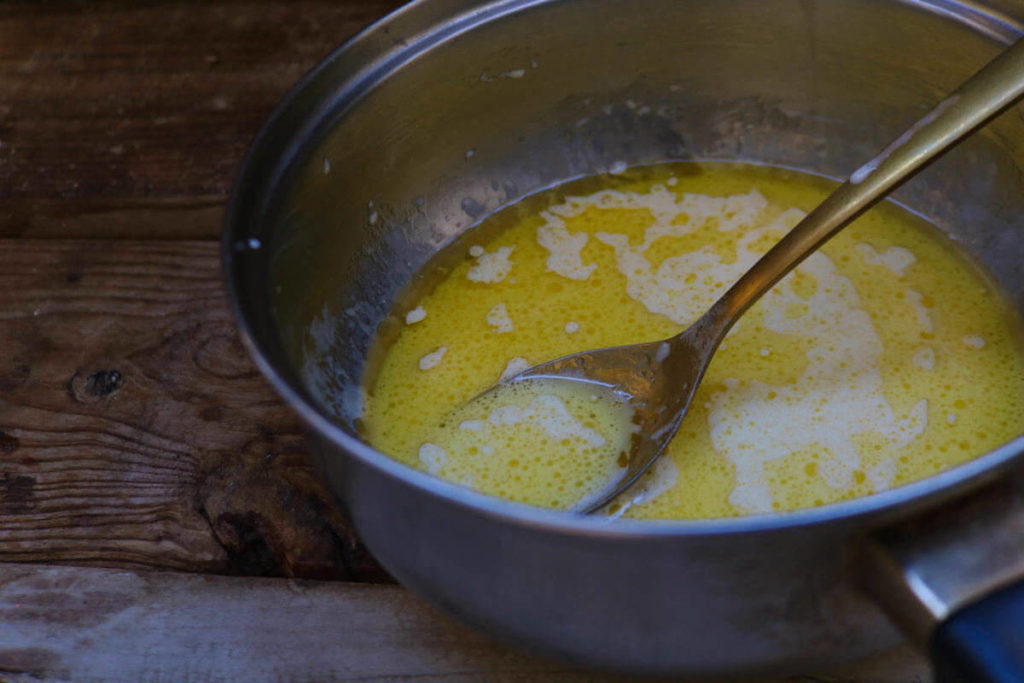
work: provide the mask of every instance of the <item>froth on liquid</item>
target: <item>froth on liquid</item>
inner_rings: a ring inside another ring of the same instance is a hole
[[[626,516],[670,518],[721,517],[810,507],[877,492],[919,479],[972,458],[1024,431],[1024,366],[1014,316],[974,268],[934,228],[889,203],[872,210],[791,273],[745,315],[720,347],[677,437],[653,469],[612,511]],[[527,199],[491,217],[454,247],[465,257],[428,295],[395,313],[401,320],[412,310],[422,310],[389,347],[366,388],[365,437],[377,448],[404,462],[487,493],[541,505],[565,507],[584,494],[588,485],[608,479],[612,458],[584,452],[585,439],[562,451],[529,419],[504,460],[482,452],[514,437],[481,432],[445,449],[433,441],[446,415],[498,381],[503,373],[581,350],[665,338],[683,329],[832,188],[824,181],[787,171],[734,164],[678,164],[630,170],[620,175],[588,178]],[[616,420],[589,420],[605,440]],[[550,391],[572,415],[579,406]]]
[[[500,384],[447,414],[435,427],[427,432],[418,454],[421,463],[429,472],[489,494],[534,505],[566,509],[580,506],[624,475],[633,427],[628,403],[603,386],[573,380],[529,379]]]

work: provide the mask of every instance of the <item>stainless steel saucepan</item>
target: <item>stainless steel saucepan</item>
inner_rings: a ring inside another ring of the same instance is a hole
[[[1013,473],[1024,450],[1024,437],[936,477],[880,494],[812,510],[733,519],[682,522],[608,521],[537,509],[486,497],[405,467],[371,448],[358,437],[360,386],[374,334],[394,335],[400,322],[387,316],[393,302],[432,285],[415,274],[440,248],[493,210],[553,183],[613,167],[669,160],[734,159],[786,166],[836,177],[856,167],[1023,32],[1024,0],[927,0],[419,0],[382,20],[337,50],[293,90],[267,123],[243,164],[229,205],[223,252],[230,294],[245,338],[260,368],[309,426],[317,463],[375,557],[401,582],[461,618],[499,637],[584,664],[627,672],[701,676],[794,672],[856,659],[895,643],[899,636],[883,609],[921,646],[932,648],[940,675],[1015,679],[1024,667],[1024,497]],[[1024,118],[1014,109],[899,191],[895,198],[947,231],[984,268],[1015,309],[1024,310]]]

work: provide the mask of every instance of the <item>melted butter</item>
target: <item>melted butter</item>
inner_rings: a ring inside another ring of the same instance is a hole
[[[1024,368],[1013,317],[977,272],[931,227],[891,204],[868,213],[788,276],[746,314],[723,343],[669,452],[621,502],[615,514],[664,518],[720,517],[810,507],[868,494],[919,479],[975,457],[1024,431]],[[831,188],[823,181],[787,171],[731,164],[680,164],[629,170],[621,175],[585,179],[527,199],[487,219],[477,234],[495,237],[459,246],[465,257],[429,294],[413,304],[427,315],[404,329],[386,353],[366,397],[365,436],[372,445],[404,462],[490,494],[562,508],[610,475],[609,454],[565,457],[545,448],[541,430],[521,431],[509,453],[556,464],[516,478],[500,459],[470,458],[470,446],[439,445],[437,429],[447,414],[515,368],[590,348],[645,341],[675,334],[694,319]],[[420,360],[444,348],[443,361],[421,370]],[[587,418],[607,432],[616,420]],[[570,413],[582,408],[558,395]],[[509,436],[490,435],[491,441],[509,444]]]

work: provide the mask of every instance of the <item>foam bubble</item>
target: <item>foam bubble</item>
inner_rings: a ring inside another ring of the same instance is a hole
[[[587,280],[598,266],[595,264],[583,265],[581,253],[590,238],[584,232],[569,233],[562,219],[549,212],[542,212],[541,216],[547,221],[537,229],[537,242],[549,252],[546,264],[548,270],[573,280]]]
[[[525,418],[536,422],[543,428],[548,435],[555,439],[569,439],[578,438],[591,447],[598,447],[604,445],[606,441],[605,437],[593,429],[585,426],[570,414],[564,402],[558,396],[550,395],[542,395],[534,399],[523,414]]]
[[[421,306],[417,306],[416,308],[411,310],[406,314],[405,319],[406,324],[409,325],[422,321],[426,316],[426,310]]]
[[[984,338],[978,335],[969,335],[962,338],[962,343],[967,346],[974,349],[981,349],[986,346],[986,342]]]
[[[499,247],[495,252],[488,252],[482,251],[475,255],[477,263],[468,270],[467,277],[470,281],[485,283],[495,283],[500,282],[506,278],[511,269],[512,263],[509,258],[515,247]]]
[[[419,458],[421,462],[427,469],[428,473],[437,476],[444,466],[447,460],[447,454],[445,450],[435,444],[429,443],[423,443],[419,450]]]
[[[902,277],[905,269],[917,261],[916,256],[909,250],[903,247],[893,246],[880,253],[875,250],[870,244],[860,243],[855,246],[868,264],[881,266]]]
[[[499,303],[490,309],[486,316],[486,322],[498,333],[508,333],[514,331],[514,325],[509,315],[505,303]]]
[[[530,367],[529,363],[525,358],[519,357],[512,357],[507,363],[505,368],[500,375],[499,381],[503,381],[517,375]]]
[[[924,347],[915,352],[912,358],[912,362],[915,366],[925,370],[933,370],[935,363],[935,351],[930,347]]]
[[[679,470],[674,460],[666,455],[658,458],[632,489],[626,494],[627,500],[612,516],[619,517],[632,507],[647,505],[672,489],[678,484]]]
[[[437,366],[442,360],[447,351],[447,346],[442,346],[435,350],[426,354],[420,358],[419,363],[420,370],[425,371],[429,370]]]
[[[929,309],[923,305],[923,295],[915,290],[908,289],[905,293],[906,297],[914,311],[919,325],[924,332],[930,333],[934,332],[934,328]]]

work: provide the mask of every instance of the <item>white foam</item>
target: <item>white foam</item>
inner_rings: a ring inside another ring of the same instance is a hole
[[[935,351],[930,347],[924,347],[915,352],[912,358],[912,361],[915,366],[925,370],[933,370],[935,363]]]
[[[800,269],[819,284],[814,294],[803,300],[784,282],[766,308],[765,324],[771,331],[812,338],[814,344],[807,354],[808,364],[800,379],[793,385],[774,386],[755,381],[725,380],[725,390],[713,395],[709,418],[713,446],[736,465],[737,484],[728,500],[745,512],[764,513],[772,510],[772,499],[765,478],[765,465],[795,452],[811,450],[820,453],[819,474],[826,483],[835,489],[848,489],[854,484],[852,472],[861,467],[861,457],[853,439],[861,434],[874,433],[889,443],[889,454],[904,448],[923,431],[927,421],[927,401],[921,400],[900,420],[884,395],[879,363],[883,345],[851,282],[837,271],[830,258],[819,252],[808,258]],[[891,485],[896,462],[888,455],[866,473],[876,492]],[[807,313],[795,319],[785,314],[789,305],[800,302],[807,305]]]
[[[603,192],[591,196],[598,205],[614,208],[647,208],[655,221],[646,230],[643,242],[633,247],[625,234],[599,232],[596,239],[614,248],[617,269],[627,277],[627,294],[653,313],[664,315],[678,324],[687,324],[693,321],[715,301],[727,285],[736,280],[761,255],[749,249],[752,243],[766,233],[782,234],[796,223],[803,214],[794,210],[784,212],[771,223],[753,229],[767,206],[766,200],[757,192],[723,198],[689,194],[680,197],[660,186],[655,186],[649,194]],[[655,270],[645,253],[655,241],[663,237],[682,237],[700,228],[712,219],[718,221],[718,231],[729,232],[745,227],[736,261],[726,264],[710,246],[667,258]],[[690,219],[678,225],[672,222],[685,213]],[[709,280],[714,284],[710,287],[705,283]]]
[[[651,467],[628,492],[619,499],[625,501],[610,515],[610,519],[616,519],[622,516],[626,511],[635,506],[648,504],[670,490],[677,484],[679,472],[678,467],[670,455],[663,455],[657,459]]]
[[[649,503],[674,487],[678,480],[679,469],[671,456],[665,455],[658,458],[634,489],[635,493],[630,501],[631,505],[644,505]]]
[[[524,408],[511,404],[498,406],[487,416],[487,422],[496,427],[505,427],[518,425],[524,423],[532,423],[543,429],[550,438],[561,441],[567,439],[579,440],[591,447],[599,447],[605,444],[605,437],[576,419],[568,410],[561,398],[551,395],[541,395],[536,397]]]
[[[586,426],[575,418],[568,410],[564,403],[559,397],[551,395],[541,395],[532,400],[524,412],[525,419],[536,423],[544,429],[548,436],[556,440],[571,439],[578,439],[593,447],[599,447],[605,444],[605,437],[593,429]]]
[[[478,432],[483,431],[485,424],[483,420],[467,420],[459,423],[459,429]]]
[[[819,474],[830,486],[843,489],[853,486],[853,473],[863,465],[855,441],[859,434],[873,433],[890,443],[889,454],[900,450],[921,434],[927,421],[927,401],[918,401],[906,415],[898,417],[884,395],[879,367],[882,346],[871,319],[863,309],[853,285],[823,253],[811,255],[796,272],[818,284],[808,298],[795,293],[792,274],[779,283],[762,304],[766,327],[774,332],[811,339],[806,368],[796,384],[774,386],[756,381],[725,380],[724,389],[711,396],[708,418],[713,448],[735,465],[736,485],[730,495],[730,503],[746,512],[771,512],[774,503],[766,480],[765,465],[799,451],[815,450],[820,453]],[[653,313],[664,315],[679,325],[689,324],[707,309],[721,293],[756,261],[764,237],[780,237],[806,214],[793,208],[771,218],[765,198],[756,191],[727,197],[686,194],[679,197],[661,185],[644,194],[607,190],[585,197],[571,197],[547,212],[561,219],[577,216],[589,208],[648,209],[652,219],[641,244],[633,245],[625,234],[597,233],[596,238],[614,249],[617,269],[627,278],[627,294]],[[686,235],[707,225],[716,220],[719,232],[738,231],[736,259],[723,259],[709,246],[667,258],[655,269],[645,253],[661,237]],[[864,472],[875,491],[890,487],[897,467],[889,455]],[[895,272],[910,265],[908,253],[889,250],[878,256],[881,265]],[[926,332],[932,330],[930,314],[918,293],[909,290],[905,293]]]
[[[914,290],[907,289],[905,295],[914,311],[919,325],[924,332],[932,333],[934,328],[929,309],[923,305],[923,295]]]
[[[581,253],[589,238],[585,232],[569,233],[562,219],[544,210],[541,215],[545,220],[545,224],[539,227],[537,233],[537,242],[549,252],[546,264],[547,270],[573,280],[587,280],[596,268],[596,264],[583,265]]]
[[[500,247],[494,252],[487,252],[481,249],[476,255],[471,247],[471,252],[478,262],[468,270],[467,277],[471,281],[487,283],[496,283],[505,279],[511,269],[512,263],[509,258],[515,247]]]
[[[514,357],[509,360],[500,376],[499,381],[503,381],[517,375],[531,366],[525,358],[519,357]]]
[[[525,419],[523,409],[514,405],[504,405],[496,408],[491,412],[487,419],[492,425],[499,426],[505,425],[506,426],[519,424]]]
[[[508,333],[514,331],[514,325],[509,315],[505,303],[499,303],[490,309],[486,316],[487,323],[498,333]]]
[[[984,338],[978,335],[967,335],[962,340],[963,344],[974,349],[981,349],[986,346],[986,342]]]
[[[953,413],[948,413],[946,417],[948,423],[951,425],[955,424],[957,420],[957,415]]]
[[[908,249],[896,246],[890,247],[883,252],[879,253],[868,243],[858,243],[855,248],[862,254],[865,263],[881,266],[900,276],[904,275],[905,269],[917,261],[916,256]]]
[[[420,447],[418,455],[421,462],[431,475],[438,475],[445,464],[447,460],[447,454],[445,450],[435,444],[429,443],[425,443]]]
[[[879,491],[887,489],[890,487],[895,476],[897,469],[895,461],[890,458],[886,458],[876,465],[867,470],[866,475],[872,486],[875,491]]]
[[[405,317],[405,321],[407,325],[414,324],[423,320],[426,316],[426,311],[422,306],[418,306],[414,309],[408,311]]]
[[[418,364],[420,369],[423,371],[429,370],[437,366],[442,360],[447,350],[447,346],[443,346],[429,353],[428,353],[421,357]]]
[[[580,327],[578,323],[574,321],[570,321],[565,325],[564,329],[566,333],[570,334],[574,334],[579,331]]]

